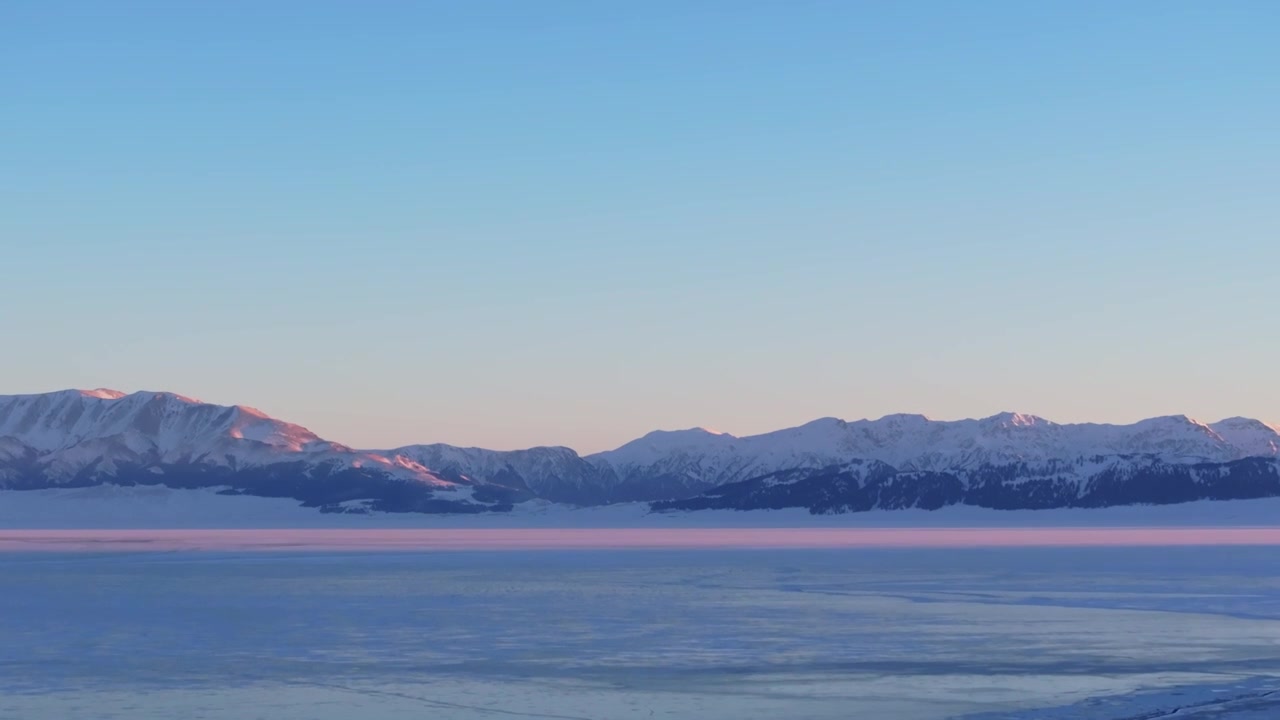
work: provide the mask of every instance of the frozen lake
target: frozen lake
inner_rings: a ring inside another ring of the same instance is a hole
[[[1280,642],[1280,561],[1275,548],[1228,536],[1154,546],[928,547],[840,546],[770,547],[769,535],[754,535],[754,550],[699,545],[655,549],[643,543],[587,550],[528,540],[513,546],[471,546],[468,552],[362,545],[342,549],[316,540],[255,546],[198,539],[195,545],[129,538],[97,530],[97,538],[60,531],[3,531],[0,556],[0,718],[459,718],[702,718],[715,719],[814,718],[926,720],[967,716],[1051,720],[1172,717],[1258,720],[1280,716]],[[14,537],[47,543],[34,551]]]

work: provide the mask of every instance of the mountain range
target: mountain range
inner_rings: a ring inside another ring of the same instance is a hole
[[[1182,416],[1155,417],[1129,425],[1059,424],[1031,415],[1005,413],[982,419],[942,421],[906,414],[848,422],[830,417],[762,435],[739,437],[698,429],[653,432],[614,450],[583,456],[565,446],[502,451],[429,444],[386,449],[358,449],[322,439],[301,426],[277,420],[249,407],[213,405],[164,391],[127,393],[100,389],[0,396],[0,489],[20,490],[101,485],[162,485],[174,488],[218,488],[221,493],[290,498],[325,512],[501,512],[535,499],[576,506],[648,501],[656,511],[801,507],[819,513],[908,508],[934,509],[957,503],[1004,509],[1101,506],[1280,496],[1280,427],[1241,416],[1207,424]]]

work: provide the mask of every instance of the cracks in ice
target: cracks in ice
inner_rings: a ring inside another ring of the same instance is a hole
[[[1171,709],[1154,711],[1118,719],[1121,720],[1158,720],[1193,713],[1197,714],[1201,711],[1210,711],[1217,715],[1221,711],[1251,710],[1277,707],[1275,702],[1264,702],[1269,698],[1280,695],[1280,691],[1267,691],[1175,707]],[[1254,706],[1254,702],[1265,701],[1260,705]]]

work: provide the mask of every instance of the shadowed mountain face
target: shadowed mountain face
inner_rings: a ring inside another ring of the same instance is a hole
[[[1009,509],[1177,502],[1280,495],[1280,429],[1256,420],[1235,417],[1208,425],[1182,416],[1152,418],[1131,425],[1057,424],[1034,416],[1006,413],[983,419],[942,422],[911,414],[850,422],[830,418],[767,434],[740,438],[699,429],[650,433],[615,450],[583,457],[565,446],[499,451],[436,444],[363,451],[319,438],[303,427],[273,419],[249,407],[212,405],[170,393],[70,390],[36,395],[0,396],[0,488],[23,489],[111,484],[219,488],[228,493],[290,498],[328,512],[499,512],[532,498],[577,506],[648,500],[661,510],[804,507],[822,513],[967,504]]]
[[[1280,496],[1280,464],[1273,458],[1253,457],[1221,463],[1170,463],[1153,456],[1114,456],[1087,463],[1053,463],[1037,467],[1023,464],[998,466],[986,465],[949,471],[901,471],[878,461],[858,461],[821,469],[786,470],[719,486],[694,497],[653,502],[655,511],[722,509],[738,510],[804,508],[815,514],[823,514],[916,508],[930,510],[959,504],[1006,510],[1076,507],[1084,508],[1139,504],[1170,504],[1200,500],[1247,499]]]

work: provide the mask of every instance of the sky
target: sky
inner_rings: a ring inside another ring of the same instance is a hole
[[[718,2],[678,1],[225,2],[9,0],[0,12],[0,394],[72,388],[164,389],[223,404],[244,403],[343,443],[372,448],[433,441],[507,449],[548,443],[601,451],[658,428],[709,427],[741,436],[831,416],[853,419],[914,411],[945,420],[1018,410],[1058,421],[1120,422],[1180,412],[1207,421],[1240,414],[1280,422],[1280,42],[1280,2],[1258,1]]]

